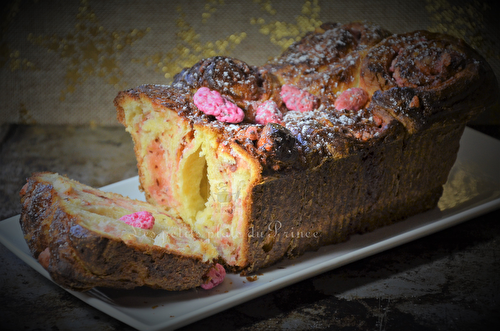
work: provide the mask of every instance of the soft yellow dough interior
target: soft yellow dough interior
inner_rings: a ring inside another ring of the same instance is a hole
[[[242,149],[234,143],[221,140],[219,134],[208,126],[192,124],[169,109],[160,111],[154,110],[147,102],[138,105],[134,102],[124,107],[128,129],[134,140],[142,188],[145,192],[148,202],[173,210],[203,239],[208,239],[217,249],[222,258],[230,265],[245,265],[245,257],[241,250],[247,243],[246,223],[248,219],[247,211],[251,195],[251,187],[258,175],[259,170]]]
[[[53,185],[60,194],[66,208],[70,210],[72,214],[79,215],[80,224],[90,230],[105,236],[117,238],[131,244],[140,244],[160,246],[183,255],[197,256],[204,261],[212,260],[218,258],[218,253],[212,245],[195,237],[190,228],[184,225],[178,217],[168,214],[164,210],[143,202],[130,199],[116,195],[111,195],[93,188],[54,175]],[[155,220],[153,229],[143,229],[129,225],[119,219],[123,216],[142,211],[149,211],[153,216]]]

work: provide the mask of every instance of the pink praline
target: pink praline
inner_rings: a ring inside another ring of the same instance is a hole
[[[215,116],[217,120],[229,123],[238,123],[244,120],[245,112],[234,103],[223,96],[217,91],[204,87],[200,87],[193,96],[193,100],[198,109],[206,114]]]
[[[221,284],[225,278],[226,274],[226,272],[223,266],[217,263],[214,268],[210,269],[210,270],[207,275],[209,279],[207,283],[201,285],[202,288],[208,290],[213,288]]]
[[[143,229],[152,229],[154,225],[155,221],[154,217],[153,216],[150,212],[146,211],[139,211],[141,212],[136,212],[131,214],[125,215],[119,219],[129,225]]]

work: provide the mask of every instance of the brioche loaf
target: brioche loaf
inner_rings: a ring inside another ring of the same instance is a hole
[[[149,203],[174,210],[201,237],[213,243],[228,268],[247,273],[324,245],[344,241],[352,234],[370,231],[435,207],[456,157],[460,138],[468,120],[497,100],[498,86],[492,70],[483,58],[461,40],[446,35],[420,31],[395,35],[375,25],[363,23],[336,24],[327,23],[294,44],[280,56],[259,67],[231,58],[218,56],[202,60],[192,67],[182,70],[171,85],[144,85],[119,93],[115,100],[118,119],[132,136],[135,146],[141,186]]]
[[[35,258],[46,268],[54,281],[63,287],[78,291],[84,291],[97,287],[108,287],[129,289],[140,286],[169,290],[184,290],[199,286],[210,288],[221,282],[225,273],[217,263],[218,253],[211,244],[198,238],[176,215],[142,201],[132,200],[121,195],[95,189],[55,173],[45,172],[33,174],[20,192],[22,205],[20,223],[30,250]],[[138,213],[148,213],[150,223],[142,227],[129,219]]]

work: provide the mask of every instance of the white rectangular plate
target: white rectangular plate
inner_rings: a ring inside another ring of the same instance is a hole
[[[162,330],[178,328],[262,295],[310,277],[444,229],[500,207],[500,141],[466,127],[457,160],[450,174],[437,208],[395,224],[367,234],[353,236],[350,240],[344,243],[325,247],[316,252],[311,252],[293,260],[287,260],[263,270],[256,281],[250,282],[244,277],[233,274],[228,275],[223,284],[209,291],[198,289],[181,292],[172,292],[142,288],[131,290],[95,289],[85,293],[68,291],[90,305],[139,330]],[[0,241],[9,249],[29,265],[46,277],[50,279],[49,274],[33,259],[23,238],[18,215],[0,222]],[[138,188],[138,178],[134,177],[102,188],[104,190],[117,192],[135,199],[145,200]]]

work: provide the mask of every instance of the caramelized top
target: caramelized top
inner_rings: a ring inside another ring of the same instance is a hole
[[[260,161],[265,170],[273,171],[313,166],[329,158],[343,157],[354,151],[422,130],[429,126],[444,123],[452,118],[465,121],[494,102],[498,94],[498,85],[491,69],[484,59],[461,40],[450,36],[422,31],[398,35],[394,35],[375,25],[363,23],[336,24],[326,23],[291,46],[280,56],[259,67],[251,66],[237,59],[219,56],[205,59],[177,74],[171,86],[146,85],[124,92],[130,95],[144,93],[156,103],[173,110],[194,123],[207,125],[221,133],[226,141],[235,141]],[[233,102],[246,113],[242,123],[230,124],[216,120],[213,116],[204,114],[194,105],[192,96],[202,86],[219,92],[224,98]],[[279,93],[284,84],[294,86],[313,95],[318,101],[314,110],[303,112],[288,110]],[[265,100],[274,100],[284,118],[280,123],[255,124],[255,109]],[[364,89],[369,99],[359,110],[334,108],[336,99],[344,98],[342,104],[349,104],[349,93],[343,93],[350,88]]]

